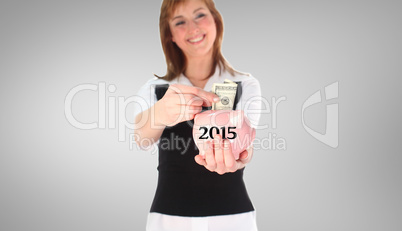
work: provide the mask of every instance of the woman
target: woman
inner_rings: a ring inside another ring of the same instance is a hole
[[[217,135],[203,156],[199,155],[192,139],[192,129],[194,116],[213,103],[219,101],[219,97],[209,91],[214,83],[222,83],[226,78],[239,83],[238,99],[234,109],[243,110],[253,125],[258,125],[261,102],[254,99],[261,95],[259,82],[253,76],[235,71],[224,58],[221,52],[221,46],[223,34],[223,21],[212,0],[163,0],[161,8],[160,21],[161,40],[167,64],[167,74],[163,77],[156,77],[148,81],[137,94],[147,102],[137,108],[135,114],[135,133],[139,138],[136,143],[143,144],[146,139],[150,144],[159,141],[158,185],[147,222],[147,231],[216,230],[223,231],[228,230],[257,231],[254,208],[248,196],[243,179],[244,167],[251,159],[253,153],[251,148],[241,153],[239,159],[235,160],[227,141]],[[247,115],[252,111],[253,115]]]

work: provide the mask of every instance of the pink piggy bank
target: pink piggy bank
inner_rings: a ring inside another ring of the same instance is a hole
[[[212,140],[216,134],[219,134],[222,138],[230,141],[232,152],[236,160],[239,158],[240,153],[247,149],[252,143],[255,137],[255,129],[251,127],[248,119],[241,110],[210,110],[197,114],[194,119],[193,136],[195,143],[200,151],[201,156],[206,152],[203,151],[207,149],[207,141]]]

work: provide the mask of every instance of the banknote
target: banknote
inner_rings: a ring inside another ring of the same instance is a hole
[[[231,81],[226,81],[225,79],[225,83],[214,83],[212,87],[212,92],[219,96],[220,100],[219,102],[215,103],[213,103],[212,108],[212,110],[231,110],[233,109],[234,101],[236,97],[237,88],[237,84],[235,82]]]
[[[225,79],[224,82],[226,84],[236,84],[237,85],[237,83],[235,83],[235,82],[228,79]]]

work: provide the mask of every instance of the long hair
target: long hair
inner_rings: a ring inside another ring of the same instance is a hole
[[[163,0],[161,7],[159,23],[160,35],[162,47],[165,55],[167,70],[166,75],[161,77],[156,75],[155,76],[169,81],[174,79],[184,72],[187,66],[186,57],[179,47],[172,40],[172,36],[169,25],[169,19],[171,18],[174,11],[179,4],[183,4],[186,0]],[[208,78],[213,75],[217,66],[219,65],[220,71],[224,70],[228,72],[232,75],[236,72],[226,60],[222,54],[221,49],[223,38],[223,31],[224,29],[222,16],[216,8],[213,0],[203,0],[211,13],[215,21],[217,33],[216,34],[216,38],[213,47],[213,52],[212,56],[213,60],[213,64]]]

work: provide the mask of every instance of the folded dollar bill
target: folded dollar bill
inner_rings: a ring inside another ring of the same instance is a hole
[[[224,82],[226,84],[236,84],[237,85],[237,83],[235,83],[235,82],[228,79],[225,79]]]
[[[233,109],[234,101],[236,97],[237,88],[237,84],[231,80],[225,79],[224,83],[214,83],[212,87],[212,92],[219,96],[220,100],[219,102],[215,103],[213,103],[212,108],[212,110],[231,110]]]

